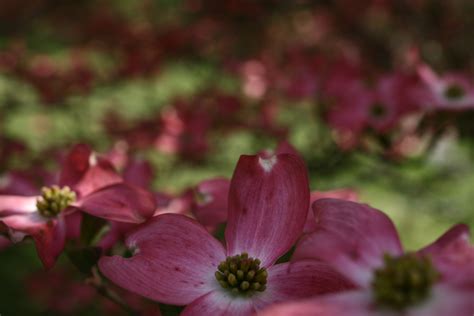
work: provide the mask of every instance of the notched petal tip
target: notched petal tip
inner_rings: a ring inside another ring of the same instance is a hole
[[[263,169],[266,172],[270,172],[275,164],[277,163],[277,157],[276,155],[272,155],[274,156],[266,157],[259,156],[259,160],[258,160],[260,165]]]

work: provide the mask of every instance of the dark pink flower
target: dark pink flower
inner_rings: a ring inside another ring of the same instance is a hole
[[[426,86],[427,90],[424,102],[430,109],[450,110],[454,110],[456,111],[474,108],[474,86],[467,76],[462,74],[449,74],[442,76],[438,76],[431,68],[426,65],[421,65],[418,69],[419,75]]]
[[[183,315],[247,315],[272,303],[344,289],[351,286],[326,264],[313,261],[301,261],[291,266],[287,263],[275,265],[275,261],[288,250],[299,237],[305,222],[309,200],[308,180],[304,163],[297,157],[286,153],[270,157],[254,156],[241,156],[231,181],[229,197],[229,216],[226,234],[227,250],[202,226],[192,219],[180,215],[168,214],[157,216],[130,235],[126,242],[134,254],[130,259],[117,256],[100,258],[99,267],[103,274],[121,287],[163,303],[177,305],[187,305]]]
[[[118,221],[136,223],[143,222],[154,214],[156,206],[153,195],[140,188],[124,183],[108,162],[96,157],[87,145],[75,145],[64,161],[57,186],[43,187],[41,195],[29,196],[0,195],[0,221],[6,225],[12,233],[20,233],[29,235],[34,239],[39,256],[46,268],[51,268],[64,247],[67,235],[77,235],[80,218],[73,214],[79,210],[101,218]],[[71,227],[69,233],[67,227]]]
[[[472,246],[468,245],[466,226],[460,225],[453,228],[433,244],[416,253],[408,253],[404,252],[394,225],[385,214],[366,205],[347,201],[332,199],[323,199],[315,202],[313,206],[317,228],[302,239],[294,254],[294,261],[314,259],[332,264],[338,271],[357,284],[358,289],[338,294],[333,294],[271,308],[262,315],[317,315],[321,316],[338,315],[373,315],[440,316],[451,315],[470,316],[474,311],[472,283],[473,273],[466,273],[468,269],[472,269]],[[467,282],[459,282],[462,277],[471,279]],[[458,268],[457,272],[452,270]]]

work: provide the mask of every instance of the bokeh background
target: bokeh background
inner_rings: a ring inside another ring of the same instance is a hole
[[[85,142],[101,153],[120,150],[152,163],[154,190],[177,194],[205,179],[217,176],[230,177],[239,155],[273,147],[285,138],[300,151],[308,164],[312,190],[354,189],[362,201],[386,212],[394,221],[407,248],[415,249],[432,241],[453,224],[461,222],[474,226],[474,164],[473,116],[470,109],[454,115],[442,113],[435,117],[443,123],[430,136],[429,144],[422,140],[426,133],[406,152],[394,156],[386,143],[367,138],[362,146],[343,147],[321,112],[325,105],[318,95],[320,71],[335,56],[357,62],[369,76],[406,68],[412,55],[440,72],[461,71],[471,75],[474,65],[474,40],[472,36],[474,4],[471,0],[448,1],[434,0],[379,0],[263,1],[163,0],[69,1],[39,0],[25,1],[3,0],[0,4],[0,189],[11,172],[39,181],[43,174],[57,170],[58,157],[74,143]],[[84,289],[76,272],[60,268],[69,265],[64,257],[50,278],[44,277],[32,241],[2,249],[0,253],[0,315],[89,315],[118,312]],[[78,279],[77,283],[63,284],[61,274]],[[164,314],[176,313],[172,308]]]

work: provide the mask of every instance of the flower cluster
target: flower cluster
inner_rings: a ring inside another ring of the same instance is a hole
[[[130,292],[163,304],[185,306],[182,315],[277,315],[384,315],[391,312],[397,315],[469,315],[473,313],[474,275],[471,268],[474,263],[474,247],[470,245],[468,227],[462,224],[455,226],[432,244],[416,252],[404,252],[394,225],[384,213],[358,202],[355,193],[347,190],[310,193],[307,170],[304,161],[292,146],[283,142],[274,152],[264,151],[256,155],[241,155],[231,180],[220,178],[207,180],[175,197],[167,197],[162,193],[152,192],[143,178],[149,172],[143,163],[137,163],[120,174],[106,155],[96,155],[87,145],[77,145],[65,156],[57,185],[47,185],[35,196],[1,194],[0,199],[0,219],[11,240],[17,242],[25,236],[32,236],[39,256],[46,268],[52,268],[58,256],[64,251],[75,265],[89,276],[88,283],[95,285],[100,291],[109,291],[98,271],[114,284]],[[213,235],[222,223],[226,223],[224,243]],[[134,303],[133,307],[141,309],[142,305]]]

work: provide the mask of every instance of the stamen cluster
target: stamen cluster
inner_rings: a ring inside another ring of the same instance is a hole
[[[422,257],[412,254],[409,254],[398,257],[393,257],[389,255],[385,255],[384,260],[385,266],[375,271],[375,277],[372,286],[376,302],[379,304],[393,309],[400,310],[423,301],[430,293],[431,287],[438,277],[438,273],[433,267],[431,261],[428,257]]]
[[[243,254],[227,257],[225,261],[221,262],[218,267],[218,271],[215,272],[215,276],[220,285],[225,288],[236,294],[251,294],[255,292],[263,292],[266,288],[267,279],[268,273],[265,268],[260,268],[260,260],[249,257],[247,253],[241,253]]]
[[[72,203],[76,200],[76,193],[66,186],[61,188],[58,186],[54,185],[50,187],[42,187],[42,195],[37,199],[36,206],[39,213],[43,216],[48,217],[52,217],[57,215],[65,209]]]

